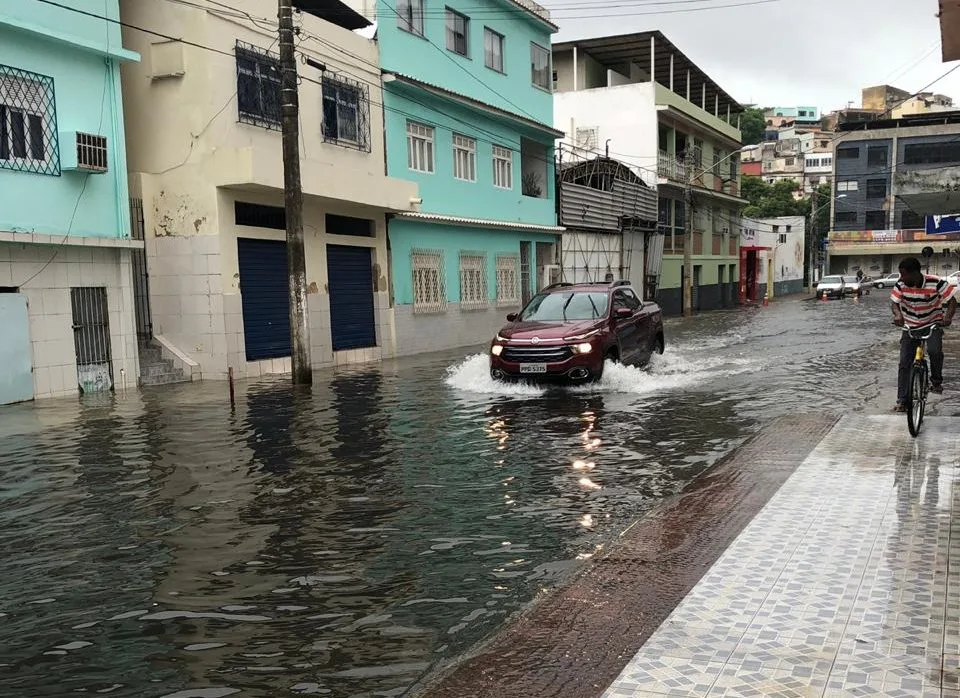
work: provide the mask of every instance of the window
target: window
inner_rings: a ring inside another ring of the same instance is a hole
[[[446,303],[443,263],[443,252],[434,250],[413,250],[411,257],[411,261],[413,288],[413,313],[436,313],[445,311]]]
[[[713,163],[711,172],[719,177],[720,171],[719,167],[721,160],[721,154],[718,150],[714,150],[713,157]]]
[[[235,49],[237,73],[237,92],[239,121],[267,128],[276,129],[281,126],[280,92],[281,86],[281,73],[279,59],[273,55],[256,47],[238,42]]]
[[[702,168],[703,164],[703,141],[697,137],[694,141],[694,163],[697,168]]]
[[[518,306],[520,302],[519,265],[519,257],[512,255],[498,255],[496,261],[496,283],[497,305],[502,306]]]
[[[887,185],[885,180],[881,179],[872,179],[866,181],[866,197],[869,199],[882,199],[887,197]]]
[[[462,308],[484,308],[488,306],[486,257],[483,253],[471,252],[460,252],[460,303]]]
[[[513,189],[512,176],[513,151],[496,145],[493,148],[493,182],[495,187],[505,189]]]
[[[779,225],[773,225],[773,232],[775,233],[779,233],[780,227]]]
[[[785,229],[787,233],[792,232],[792,227],[791,225],[787,225],[786,224]]]
[[[857,213],[854,211],[846,211],[844,212],[836,212],[835,219],[836,223],[840,223],[855,224],[857,221]]]
[[[370,148],[368,111],[369,105],[367,86],[344,77],[333,77],[325,75],[322,79],[322,132],[325,141],[357,148],[369,152]]]
[[[410,170],[426,173],[434,173],[434,128],[415,122],[407,121],[408,165]]]
[[[811,168],[820,166],[820,160],[818,159],[807,159],[806,162],[806,167]]]
[[[453,134],[453,143],[454,177],[461,180],[472,182],[476,182],[476,140],[456,134]]]
[[[936,143],[911,143],[904,146],[904,164],[943,164],[960,162],[960,143],[951,141]]]
[[[786,244],[787,242],[787,234],[785,233],[781,233],[778,238],[779,244]]]
[[[869,230],[883,230],[887,228],[887,212],[880,210],[882,211],[867,211],[865,215],[865,227]]]
[[[352,236],[361,237],[376,237],[376,226],[374,220],[353,217],[327,213],[325,216],[325,234],[332,235]]]
[[[486,27],[484,27],[485,66],[499,72],[504,72],[503,46],[504,42],[504,37],[500,34]]]
[[[280,230],[286,230],[285,207],[271,206],[235,201],[234,205],[235,213],[235,225],[265,228]]]
[[[614,292],[612,300],[612,306],[615,311],[622,308],[628,309],[632,311],[638,310],[642,304],[636,296],[632,292],[627,289],[622,289]]]
[[[854,180],[849,180],[847,181],[841,181],[837,182],[837,192],[847,192],[858,191],[858,181]]]
[[[558,71],[554,70],[553,72],[552,70],[552,87],[555,92],[558,88]]]
[[[901,229],[925,229],[926,223],[925,216],[921,215],[910,209],[902,210],[901,219]]]
[[[446,49],[463,56],[468,56],[468,25],[469,21],[467,17],[447,7],[446,12]]]
[[[0,65],[0,168],[9,169],[56,176],[60,175],[59,151],[57,139],[57,126],[52,78],[10,67]]]
[[[837,158],[842,160],[859,159],[860,155],[859,147],[845,147],[837,149]]]
[[[827,157],[822,160],[822,162],[823,166],[827,167],[828,166],[832,166],[833,162],[833,161],[832,157]]]
[[[545,90],[550,90],[550,54],[547,49],[535,43],[531,43],[531,76],[532,84]]]
[[[396,8],[398,16],[398,26],[403,30],[420,36],[424,36],[424,15],[423,0],[398,0]]]
[[[887,146],[868,146],[867,151],[867,155],[868,167],[885,167],[888,163],[888,150]]]

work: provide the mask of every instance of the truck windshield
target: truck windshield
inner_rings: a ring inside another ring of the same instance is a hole
[[[586,292],[544,293],[534,297],[522,313],[520,319],[524,321],[536,321],[549,322],[596,319],[605,316],[608,302],[608,294],[604,292],[596,293]]]

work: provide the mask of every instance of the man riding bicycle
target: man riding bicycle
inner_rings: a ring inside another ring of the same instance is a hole
[[[895,324],[906,329],[901,338],[898,378],[898,390],[895,411],[904,412],[908,397],[910,368],[922,339],[911,336],[911,330],[921,330],[935,324],[940,326],[933,331],[927,342],[931,368],[931,392],[942,393],[944,355],[942,345],[943,332],[941,328],[951,325],[958,304],[954,296],[955,289],[944,279],[923,273],[920,261],[914,257],[903,259],[899,266],[900,279],[895,285],[891,295],[892,309]]]

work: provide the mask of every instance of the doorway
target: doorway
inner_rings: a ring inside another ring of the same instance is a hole
[[[113,389],[111,338],[106,287],[76,287],[71,289],[71,304],[79,387],[83,393],[98,392],[105,392]]]
[[[693,270],[692,301],[692,309],[695,311],[701,311],[701,297],[700,288],[702,276],[702,265],[694,265]]]
[[[727,305],[727,290],[725,273],[726,269],[726,265],[718,265],[718,288],[720,300],[720,306],[725,308]]]

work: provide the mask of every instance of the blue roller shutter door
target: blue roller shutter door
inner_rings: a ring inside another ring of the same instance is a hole
[[[250,361],[287,357],[291,356],[286,250],[286,242],[278,241],[238,238],[238,256],[246,357]]]
[[[374,291],[371,252],[370,248],[327,245],[328,284],[330,301],[332,346],[335,351],[364,348],[376,346],[376,327],[374,305]]]

